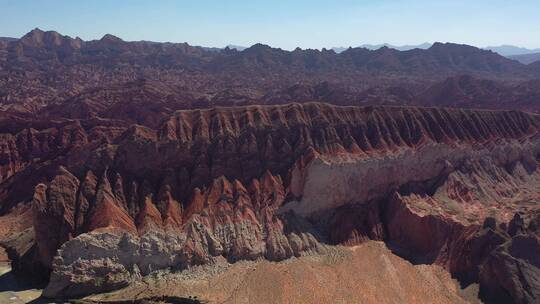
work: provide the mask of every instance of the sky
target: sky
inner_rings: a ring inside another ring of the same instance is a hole
[[[540,48],[540,0],[415,0],[266,0],[200,0],[194,1],[166,0],[0,0],[0,36],[19,37],[36,27],[46,30],[54,30],[73,37],[78,36],[85,40],[100,39],[106,32],[127,40],[143,40],[180,42],[211,47],[223,47],[229,44],[245,46],[261,43],[285,49],[359,46],[363,44],[389,43],[394,45],[415,44],[437,41],[463,43],[481,47],[509,44],[531,48]]]

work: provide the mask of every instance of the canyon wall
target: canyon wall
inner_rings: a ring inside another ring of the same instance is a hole
[[[158,269],[182,269],[192,265],[208,263],[220,255],[231,261],[263,258],[276,261],[313,252],[322,252],[334,244],[354,245],[369,239],[384,240],[394,252],[416,263],[438,263],[466,283],[481,282],[481,291],[502,290],[503,296],[525,304],[539,298],[525,284],[535,284],[538,267],[534,259],[522,259],[523,246],[533,248],[537,242],[534,214],[539,198],[540,120],[538,116],[515,111],[488,111],[399,107],[339,107],[316,103],[275,106],[257,106],[178,111],[155,129],[136,125],[116,125],[116,132],[103,132],[106,121],[76,121],[78,140],[51,141],[56,152],[36,152],[33,158],[21,158],[23,145],[12,142],[27,142],[27,128],[2,136],[6,181],[0,185],[3,211],[17,205],[32,203],[34,252],[26,258],[52,271],[45,295],[51,297],[69,297],[116,289]],[[530,276],[520,277],[509,283],[503,274],[488,275],[501,269],[515,277],[524,268]],[[56,126],[33,132],[58,135]],[[38,176],[28,180],[29,171]],[[20,182],[26,187],[9,187]],[[43,146],[39,140],[30,147]]]

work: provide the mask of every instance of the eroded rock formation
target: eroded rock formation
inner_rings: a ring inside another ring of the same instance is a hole
[[[8,180],[0,185],[5,207],[32,201],[37,257],[33,257],[52,272],[46,296],[75,296],[118,288],[151,271],[166,268],[182,269],[190,265],[206,263],[221,255],[230,261],[261,258],[280,260],[310,252],[320,252],[332,244],[357,244],[369,239],[384,240],[398,254],[412,261],[442,265],[465,284],[480,281],[482,293],[502,289],[513,301],[527,303],[537,299],[537,294],[526,291],[538,275],[538,264],[522,255],[517,248],[535,248],[538,239],[530,224],[519,225],[519,215],[537,210],[539,195],[540,117],[515,111],[484,111],[397,107],[338,107],[315,103],[276,106],[257,106],[178,111],[154,129],[136,125],[115,124],[116,131],[104,132],[107,121],[76,121],[82,139],[65,155],[39,153],[12,172]],[[524,268],[530,273],[507,283],[505,274],[491,275],[495,268],[517,275]],[[14,190],[22,192],[27,200],[12,200]],[[10,155],[20,153],[18,146],[6,144]],[[15,190],[9,186],[21,181],[27,186]],[[4,136],[19,137],[24,128]],[[37,177],[27,180],[28,172],[38,172]]]
[[[78,119],[103,118],[122,120],[154,127],[159,126],[161,120],[179,109],[185,109],[256,104],[277,104],[318,101],[339,105],[425,105],[504,109],[540,110],[538,103],[540,70],[536,64],[526,65],[489,51],[470,46],[450,43],[434,43],[430,48],[401,51],[385,47],[372,51],[361,47],[348,49],[338,53],[331,50],[296,49],[290,52],[258,43],[240,52],[234,49],[211,49],[189,45],[185,43],[131,42],[109,35],[95,41],[85,41],[55,32],[35,29],[18,39],[0,42],[0,110],[32,116],[37,119],[60,119],[67,118]]]

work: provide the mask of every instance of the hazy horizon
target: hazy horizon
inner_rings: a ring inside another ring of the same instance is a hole
[[[519,1],[482,0],[472,3],[461,0],[455,1],[440,1],[436,4],[425,0],[417,1],[396,0],[372,1],[354,1],[348,0],[332,3],[320,0],[310,1],[302,0],[291,3],[281,0],[270,4],[262,1],[230,1],[226,3],[208,0],[198,1],[173,1],[167,0],[148,2],[137,0],[77,2],[61,0],[52,3],[34,0],[25,2],[0,0],[4,12],[0,24],[0,36],[17,38],[37,27],[43,30],[52,30],[74,37],[78,36],[85,40],[98,39],[108,33],[129,41],[183,42],[208,47],[223,47],[230,44],[249,47],[257,42],[288,50],[298,47],[316,49],[338,47],[354,47],[366,44],[416,45],[438,41],[465,44],[481,47],[510,45],[532,49],[540,47],[540,40],[531,40],[540,29],[540,21],[536,18],[540,12],[540,5],[530,0]]]

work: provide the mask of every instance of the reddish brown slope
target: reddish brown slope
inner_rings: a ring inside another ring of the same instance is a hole
[[[170,88],[174,100],[167,100],[167,105],[175,109],[179,108],[220,106],[284,102],[278,98],[293,85],[315,87],[328,82],[345,91],[345,94],[323,94],[318,97],[340,97],[355,105],[368,103],[382,104],[410,102],[417,105],[417,98],[402,98],[417,95],[430,86],[447,78],[465,74],[480,78],[514,83],[538,78],[540,74],[534,66],[527,66],[494,53],[465,45],[435,43],[431,48],[424,50],[417,49],[403,52],[387,48],[372,51],[361,48],[350,49],[338,54],[328,50],[296,50],[291,52],[258,44],[240,52],[228,49],[210,50],[179,43],[127,42],[109,34],[96,41],[84,41],[54,32],[35,29],[20,39],[0,44],[0,109],[35,114],[51,104],[53,114],[67,113],[57,107],[62,104],[69,108],[69,116],[79,114],[86,115],[115,100],[114,92],[108,97],[111,88],[125,87],[126,95],[122,100],[129,103],[132,83],[144,79],[162,84],[154,86]],[[153,100],[149,93],[144,101],[156,112],[160,111],[151,103],[161,104],[161,100]],[[317,100],[343,105],[343,100],[326,98]],[[77,109],[71,102],[88,108]],[[395,94],[396,89],[410,94]],[[142,122],[141,116],[129,119]],[[104,99],[92,99],[103,95]],[[79,100],[87,96],[90,100]],[[301,100],[292,98],[289,102]]]
[[[473,282],[480,280],[481,269],[492,252],[483,253],[462,249],[485,241],[493,248],[512,240],[512,236],[501,224],[507,226],[514,213],[535,209],[537,198],[540,118],[534,115],[513,111],[481,111],[423,108],[375,107],[338,107],[315,103],[275,106],[258,106],[179,111],[163,122],[157,130],[135,125],[97,136],[87,135],[101,128],[83,120],[79,124],[87,139],[63,155],[39,152],[22,171],[15,171],[0,187],[6,198],[3,202],[5,210],[22,200],[13,199],[34,196],[35,257],[53,271],[53,279],[46,293],[50,296],[68,296],[113,289],[127,284],[136,277],[130,265],[136,264],[144,275],[155,269],[205,263],[218,255],[231,260],[263,258],[280,260],[307,252],[324,250],[324,244],[356,244],[367,239],[385,240],[402,248],[397,252],[411,259],[437,263]],[[118,274],[105,285],[94,285],[80,279],[100,276],[101,258],[119,261],[105,269]],[[59,245],[66,244],[51,266],[50,261]],[[84,253],[84,246],[106,251]],[[485,218],[491,218],[500,225],[484,224]],[[117,236],[120,231],[131,232],[132,236]],[[515,286],[506,288],[511,292],[523,290]],[[497,280],[484,286],[498,286]],[[494,233],[501,238],[483,237]],[[20,182],[24,187],[9,187]],[[12,154],[20,149],[15,144]],[[26,179],[30,173],[37,178]]]

